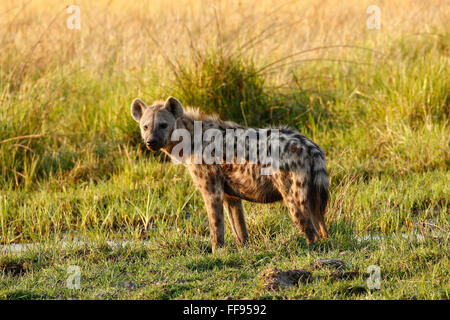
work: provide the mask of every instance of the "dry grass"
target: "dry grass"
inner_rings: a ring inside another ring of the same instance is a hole
[[[2,61],[9,61],[8,67],[18,70],[14,75],[40,73],[60,65],[79,65],[103,73],[112,67],[116,71],[127,69],[149,70],[149,65],[163,75],[169,63],[183,63],[198,51],[205,51],[215,45],[222,50],[232,52],[238,47],[260,62],[270,62],[312,48],[334,45],[362,45],[387,55],[386,41],[399,36],[416,38],[425,35],[432,36],[449,28],[448,16],[449,4],[441,1],[393,1],[378,3],[371,1],[282,1],[274,5],[272,1],[218,2],[213,5],[206,1],[141,1],[137,4],[121,1],[80,1],[82,29],[77,31],[70,31],[66,26],[67,15],[63,1],[23,1],[22,6],[17,2],[8,2],[2,6],[0,30],[2,35]],[[359,51],[351,48],[331,48],[311,51],[294,57],[299,58],[320,58],[353,56]],[[366,21],[368,15],[365,11],[368,6],[376,3],[381,9],[382,26],[380,31],[366,29]],[[282,82],[283,72],[277,75]]]

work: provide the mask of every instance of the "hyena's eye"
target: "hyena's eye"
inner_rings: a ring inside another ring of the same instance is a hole
[[[162,129],[163,129],[167,128],[168,124],[166,123],[162,123],[158,126]]]
[[[148,128],[148,125],[144,125],[143,128],[145,130],[149,129]]]

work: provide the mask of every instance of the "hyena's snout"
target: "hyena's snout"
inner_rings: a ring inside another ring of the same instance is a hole
[[[156,132],[151,132],[147,134],[144,138],[145,144],[147,148],[153,151],[157,151],[164,147],[166,144],[164,136],[159,133],[160,132],[154,131]]]
[[[160,142],[157,139],[153,138],[149,138],[151,139],[147,139],[146,144],[147,148],[151,149],[151,150],[155,151],[159,150],[162,146]]]

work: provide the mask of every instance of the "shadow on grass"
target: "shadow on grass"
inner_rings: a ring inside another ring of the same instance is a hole
[[[333,251],[350,251],[354,252],[359,251],[365,248],[378,246],[378,243],[369,240],[367,241],[359,241],[355,236],[353,228],[348,221],[333,221],[328,227],[329,231],[329,235],[327,239],[321,240],[311,245],[307,245],[304,235],[299,232],[292,238],[286,241],[284,246],[280,247],[280,254],[285,255],[290,255],[294,253],[303,254],[301,253],[308,252],[325,253]]]

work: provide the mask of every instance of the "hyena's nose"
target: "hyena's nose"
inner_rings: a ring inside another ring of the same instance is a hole
[[[157,140],[153,139],[149,140],[146,143],[148,147],[152,148],[156,148],[158,143]]]

